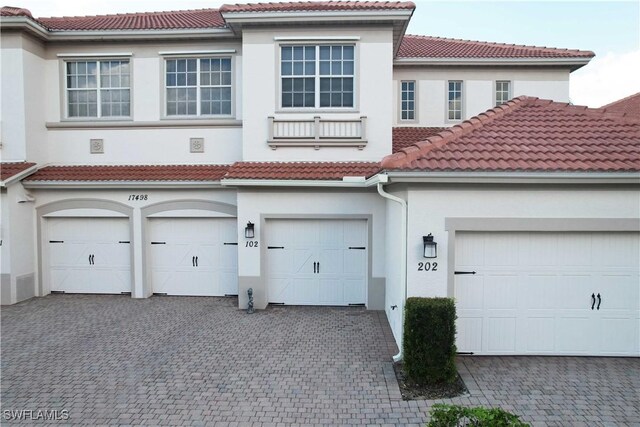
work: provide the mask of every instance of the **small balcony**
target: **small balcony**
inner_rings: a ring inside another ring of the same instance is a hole
[[[318,150],[322,147],[356,147],[361,150],[367,145],[366,132],[366,117],[362,116],[356,119],[324,119],[317,116],[312,119],[276,119],[272,117],[268,117],[268,145],[274,150],[279,147],[294,146],[311,146]]]

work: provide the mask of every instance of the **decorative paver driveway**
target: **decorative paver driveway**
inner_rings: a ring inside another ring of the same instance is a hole
[[[250,315],[236,309],[236,299],[218,298],[155,297],[141,300],[117,296],[53,295],[2,308],[2,425],[7,424],[6,410],[68,410],[69,418],[63,424],[139,424],[192,425],[379,424],[402,425],[423,423],[433,401],[400,401],[389,358],[396,351],[385,314],[358,308],[276,307]],[[566,358],[496,358],[462,357],[460,367],[471,393],[452,401],[464,404],[500,405],[523,415],[525,420],[554,425],[639,424],[640,361],[636,359]]]

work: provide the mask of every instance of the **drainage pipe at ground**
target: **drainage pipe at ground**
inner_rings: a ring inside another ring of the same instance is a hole
[[[377,188],[378,192],[382,197],[400,204],[401,208],[401,266],[400,281],[403,291],[402,300],[399,308],[401,319],[400,318],[399,350],[398,354],[393,356],[394,363],[402,360],[403,355],[402,350],[403,345],[402,341],[403,331],[403,318],[404,306],[407,296],[407,227],[408,229],[407,221],[408,217],[407,202],[403,199],[387,193],[384,189],[384,183],[388,183],[388,176],[384,175],[379,175],[379,181],[377,184]]]

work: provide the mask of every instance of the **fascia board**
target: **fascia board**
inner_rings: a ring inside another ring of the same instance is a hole
[[[482,183],[511,184],[582,184],[586,185],[593,184],[635,184],[640,185],[640,173],[633,172],[625,173],[600,173],[584,172],[580,173],[568,172],[450,172],[397,172],[389,171],[384,173],[389,177],[391,182],[401,183]]]
[[[270,21],[277,22],[284,20],[298,20],[302,19],[309,20],[315,20],[319,18],[326,19],[352,19],[357,18],[371,20],[372,17],[382,20],[396,20],[399,18],[408,18],[413,14],[413,9],[403,9],[399,10],[387,10],[383,12],[379,10],[337,11],[285,11],[263,12],[221,12],[225,21],[244,23],[245,22],[259,21],[264,22]]]
[[[567,58],[398,58],[394,60],[394,65],[400,66],[421,65],[455,66],[466,65],[482,66],[493,65],[516,65],[569,66],[582,66],[588,64],[592,58],[584,58],[571,57]]]

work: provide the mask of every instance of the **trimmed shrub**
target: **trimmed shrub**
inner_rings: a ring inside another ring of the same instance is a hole
[[[519,420],[519,417],[500,408],[490,408],[478,407],[470,408],[453,405],[436,404],[432,408],[430,414],[431,420],[426,427],[463,427],[467,426],[480,427],[528,427],[529,425]]]
[[[453,383],[457,378],[457,370],[455,364],[456,351],[455,340],[455,324],[456,314],[454,301],[450,298],[419,298],[414,297],[406,299],[405,310],[403,345],[403,366],[405,374],[408,380],[420,385],[444,383]]]

